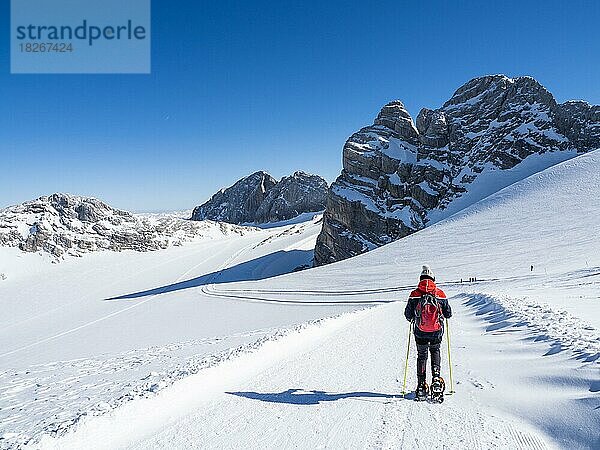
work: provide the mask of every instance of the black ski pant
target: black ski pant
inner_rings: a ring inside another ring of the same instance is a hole
[[[431,354],[431,367],[433,376],[439,376],[440,372],[441,357],[440,352],[441,337],[428,339],[416,337],[415,339],[417,348],[417,376],[419,382],[425,381],[426,375],[426,368],[429,351]]]

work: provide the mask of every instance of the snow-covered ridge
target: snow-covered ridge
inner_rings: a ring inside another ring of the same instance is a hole
[[[226,236],[230,234],[244,234],[252,231],[251,228],[207,221],[197,222],[182,219],[178,214],[135,214],[114,208],[97,199],[61,193],[57,193],[0,210],[0,246],[16,247],[27,252],[46,252],[57,258],[67,255],[78,256],[88,252],[102,250],[120,251],[124,250],[151,251],[179,245],[196,239]]]

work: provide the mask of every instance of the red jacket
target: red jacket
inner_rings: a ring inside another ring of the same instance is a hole
[[[438,299],[446,299],[446,295],[441,289],[437,288],[435,282],[429,279],[424,279],[419,282],[417,289],[413,290],[408,298],[420,298],[423,293],[429,293],[433,295]]]
[[[429,279],[424,279],[419,282],[417,289],[411,292],[404,312],[405,316],[408,321],[414,321],[416,317],[415,309],[422,295],[426,293],[431,294],[436,298],[440,305],[444,318],[449,318],[453,315],[445,293],[436,286],[435,282]],[[443,328],[439,331],[431,333],[426,333],[420,330],[415,325],[414,330],[415,336],[424,338],[435,337],[440,337],[443,333]]]

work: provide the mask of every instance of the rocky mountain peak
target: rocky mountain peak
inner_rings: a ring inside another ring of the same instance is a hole
[[[488,75],[470,80],[462,86],[438,109],[423,108],[417,116],[416,127],[401,101],[396,100],[384,106],[371,125],[361,129],[349,138],[343,147],[343,171],[330,188],[323,226],[315,251],[315,264],[324,264],[358,254],[412,233],[452,211],[493,193],[491,185],[498,189],[518,180],[502,174],[533,155],[540,155],[535,166],[531,165],[519,172],[524,177],[552,162],[561,158],[549,155],[560,153],[571,155],[600,147],[600,107],[576,101],[557,104],[551,93],[534,78],[527,76],[512,78],[502,75]]]
[[[401,101],[395,100],[385,105],[381,110],[374,122],[374,125],[380,125],[393,130],[402,136],[408,139],[416,138],[418,134],[413,122],[412,118]]]
[[[46,197],[40,197],[38,200],[40,205],[44,205],[48,212],[54,210],[55,213],[62,217],[69,218],[76,218],[82,222],[95,223],[104,220],[120,221],[119,219],[125,219],[134,220],[133,216],[129,213],[110,207],[105,203],[95,198],[89,197],[84,197],[63,193],[55,193]]]
[[[492,114],[497,113],[506,107],[504,103],[521,104],[541,104],[552,108],[556,103],[551,93],[535,79],[529,76],[510,78],[504,75],[490,75],[474,78],[459,88],[447,102],[443,104],[443,109],[450,109],[454,106],[477,108],[485,107],[484,111]]]
[[[219,191],[203,204],[195,208],[192,214],[192,220],[212,220],[237,224],[250,223],[265,223],[286,220],[297,216],[303,212],[324,211],[328,186],[324,179],[316,175],[311,175],[301,171],[296,171],[292,175],[282,178],[279,182],[266,172],[260,171],[243,178],[230,187]]]
[[[243,233],[242,228],[217,224],[199,224],[170,215],[162,215],[155,217],[134,214],[114,208],[98,199],[61,193],[56,193],[0,210],[0,245],[4,246],[17,247],[26,252],[46,252],[58,259],[66,255],[81,256],[87,252],[103,250],[120,251],[125,250],[150,251],[180,245],[187,241],[213,234],[222,235],[232,233]]]
[[[497,97],[503,92],[507,91],[508,87],[514,84],[514,80],[504,75],[498,74],[496,75],[488,75],[474,78],[463,85],[456,90],[449,100],[444,103],[443,109],[453,105],[463,104],[468,102],[472,104],[482,101],[491,97]]]
[[[268,173],[262,171],[258,171],[239,180],[229,188],[220,190],[212,196],[210,200],[193,209],[191,220],[211,220],[237,224],[253,222],[255,213],[267,194],[278,182]]]
[[[263,171],[258,171],[241,180],[244,184],[251,185],[255,184],[259,187],[260,191],[264,193],[278,182],[269,174]]]

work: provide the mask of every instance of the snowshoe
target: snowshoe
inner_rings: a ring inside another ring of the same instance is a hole
[[[415,391],[415,395],[414,400],[417,401],[423,401],[427,400],[429,389],[427,384],[424,380],[423,382],[419,383],[416,390]]]
[[[430,398],[432,402],[438,403],[442,403],[445,397],[443,396],[445,388],[445,383],[442,377],[438,376],[432,379],[430,390]]]

